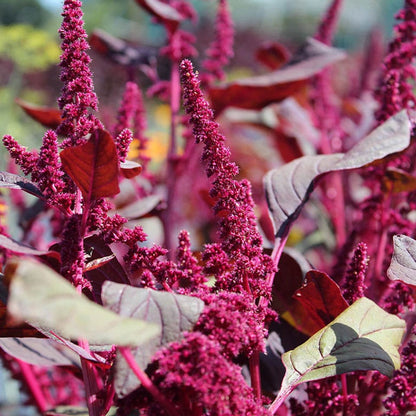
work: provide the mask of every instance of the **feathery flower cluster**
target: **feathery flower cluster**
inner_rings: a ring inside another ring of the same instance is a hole
[[[29,175],[33,172],[36,167],[38,160],[38,154],[34,151],[28,151],[25,147],[20,145],[13,137],[9,135],[5,135],[3,138],[3,143],[9,153],[11,157],[14,161],[20,167],[22,171],[25,175]]]
[[[297,416],[332,416],[341,412],[346,416],[353,416],[357,414],[358,403],[356,395],[348,395],[346,400],[341,391],[340,385],[332,377],[331,379],[321,380],[318,382],[309,382],[307,388],[308,398],[303,406],[294,399],[290,399],[291,411]]]
[[[383,403],[387,410],[386,416],[401,416],[412,410],[416,410],[416,375],[415,371],[416,361],[416,341],[411,340],[401,353],[401,368],[395,372],[394,377],[387,382],[388,386],[392,393],[387,397]]]
[[[216,36],[214,40],[211,44],[206,53],[206,58],[202,64],[204,71],[201,75],[201,82],[204,83],[209,84],[216,79],[221,80],[225,79],[225,74],[223,68],[234,55],[233,49],[234,31],[233,24],[227,0],[219,0],[218,9],[215,25],[216,32]]]
[[[98,103],[97,98],[93,90],[93,86],[92,75],[89,66],[91,60],[86,52],[89,48],[87,40],[87,35],[83,27],[83,14],[81,9],[82,3],[80,0],[65,0],[62,14],[63,18],[62,24],[59,32],[62,40],[61,46],[62,50],[61,61],[60,65],[62,69],[60,78],[64,85],[59,99],[58,100],[59,107],[62,111],[62,117],[63,121],[57,130],[58,134],[68,137],[62,144],[63,147],[78,145],[82,143],[86,135],[90,133],[96,128],[102,126],[96,117],[89,113],[89,108],[97,110]]]
[[[229,269],[229,264],[233,265],[228,280],[218,280],[219,288],[233,292],[246,292],[251,293],[254,299],[260,296],[270,296],[264,284],[265,277],[274,270],[270,257],[262,253],[262,239],[256,228],[256,218],[253,210],[254,204],[251,193],[251,185],[247,180],[238,181],[233,178],[238,172],[238,168],[230,159],[230,149],[224,145],[225,138],[219,132],[219,127],[213,118],[213,113],[203,95],[200,89],[199,80],[193,72],[193,68],[190,60],[185,60],[180,64],[185,110],[190,116],[190,121],[196,141],[205,143],[202,158],[206,165],[206,170],[208,177],[215,176],[210,194],[216,201],[214,211],[220,217],[219,221],[221,242],[215,251],[217,256],[220,248],[224,252],[221,257],[229,261],[219,269]],[[209,251],[204,256],[208,263],[212,264],[209,258]]]
[[[226,360],[220,353],[218,344],[209,340],[206,336],[196,332],[187,334],[182,341],[170,344],[169,348],[160,351],[156,354],[154,362],[156,369],[152,378],[157,386],[174,404],[178,402],[183,413],[188,415],[233,416],[266,416],[269,412],[254,398],[251,388],[248,387],[243,378],[240,367]],[[148,415],[160,415],[160,409],[155,406],[148,410]]]
[[[364,285],[365,280],[368,262],[367,251],[367,245],[361,242],[357,246],[354,251],[349,267],[345,276],[344,284],[342,288],[344,297],[349,304],[353,303],[360,298],[364,296],[365,284]]]
[[[410,109],[415,107],[414,83],[416,78],[416,70],[413,65],[416,54],[416,0],[405,0],[405,4],[403,8],[396,16],[397,19],[403,21],[395,25],[395,37],[391,42],[389,46],[389,52],[384,61],[383,73],[380,81],[380,85],[376,93],[376,98],[380,104],[380,107],[376,113],[376,118],[379,124],[380,124],[388,118],[404,108]]]
[[[250,296],[246,294],[241,294],[226,292],[221,292],[217,294],[200,295],[206,304],[204,311],[201,315],[195,329],[207,335],[209,339],[214,340],[220,344],[222,349],[221,351],[224,356],[230,359],[235,358],[241,354],[246,357],[250,357],[254,351],[264,351],[264,340],[267,334],[265,327],[258,322],[264,322],[268,324],[268,319],[273,318],[265,316],[264,310],[260,308],[255,309],[252,305]]]

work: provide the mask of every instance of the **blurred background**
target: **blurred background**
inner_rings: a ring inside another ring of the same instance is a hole
[[[1,0],[0,5],[0,135],[11,134],[21,143],[30,147],[37,147],[44,132],[43,128],[30,120],[13,101],[18,97],[34,104],[54,106],[60,87],[57,64],[59,60],[59,39],[57,33],[60,23],[60,10],[63,0]],[[296,48],[308,35],[313,34],[323,12],[331,1],[325,0],[229,0],[236,28],[235,57],[229,69],[230,76],[238,76],[256,69],[254,55],[257,48],[265,41],[280,41],[290,49]],[[139,9],[133,0],[84,0],[85,27],[89,34],[98,27],[115,36],[143,45],[160,46],[164,41],[164,32],[159,26],[152,24],[148,15]],[[342,11],[340,24],[335,41],[335,46],[353,51],[362,47],[372,29],[378,26],[386,39],[390,38],[395,13],[402,5],[402,1],[382,0],[345,0]],[[201,17],[190,30],[198,37],[198,47],[201,51],[209,43],[216,6],[216,2],[212,0],[196,0],[191,1]],[[99,79],[105,71],[105,63],[92,52],[93,62],[92,67],[96,77],[96,89],[101,101],[111,96],[112,102],[121,95],[121,86],[124,82],[112,68],[112,79]],[[0,168],[4,168],[5,152],[0,150]]]

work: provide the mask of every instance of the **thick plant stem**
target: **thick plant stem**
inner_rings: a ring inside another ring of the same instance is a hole
[[[172,403],[162,394],[152,382],[145,372],[139,367],[134,358],[129,348],[123,347],[119,347],[120,352],[130,367],[141,383],[144,388],[153,396],[155,400],[163,406],[170,416],[179,416],[179,413]]]
[[[20,360],[16,359],[18,363],[24,378],[28,387],[31,392],[36,404],[36,406],[41,413],[47,412],[49,406],[47,401],[31,368],[30,365]]]

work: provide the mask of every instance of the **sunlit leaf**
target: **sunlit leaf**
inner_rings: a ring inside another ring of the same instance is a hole
[[[364,370],[376,370],[387,376],[391,377],[394,371],[400,367],[400,356],[398,350],[406,326],[405,321],[394,315],[389,314],[372,301],[366,298],[360,298],[333,321],[310,338],[303,344],[282,356],[286,371],[279,394],[276,401],[284,400],[296,386],[303,382],[321,379],[349,372]]]
[[[88,142],[79,146],[71,147],[64,149],[60,154],[60,156],[64,170],[72,179],[80,189],[85,200],[89,201],[104,197],[115,196],[119,191],[118,179],[119,165],[118,158],[115,144],[110,134],[106,131],[101,129],[97,129],[92,134]]]
[[[390,266],[387,271],[387,276],[392,280],[398,280],[411,285],[416,286],[416,240],[404,235],[395,235],[393,238],[393,254]]]
[[[282,237],[286,236],[293,221],[297,218],[313,189],[317,178],[321,175],[330,172],[358,168],[380,159],[390,154],[404,150],[410,143],[410,123],[405,110],[404,110],[389,119],[345,153],[341,153],[326,155],[305,156],[274,170],[269,171],[264,178],[264,182],[267,201],[277,236]]]
[[[14,259],[7,264],[6,275],[11,280],[7,307],[9,315],[18,323],[25,321],[33,326],[52,331],[60,336],[70,339],[86,339],[89,343],[101,345],[113,344],[125,346],[136,346],[144,343],[160,333],[159,326],[136,319],[125,318],[88,300],[84,295],[79,294],[71,284],[51,269],[30,259]]]
[[[210,89],[209,94],[212,107],[217,115],[226,108],[230,106],[249,109],[260,109],[271,103],[280,101],[294,94],[306,85],[306,81],[311,77],[319,72],[328,65],[345,58],[345,53],[341,50],[330,47],[316,40],[309,38],[306,43],[292,58],[287,64],[279,69],[267,74],[242,79]]]
[[[198,319],[204,307],[204,302],[198,298],[160,291],[156,291],[148,289],[142,289],[110,282],[106,282],[103,286],[102,299],[105,306],[123,316],[140,319],[157,324],[162,328],[159,336],[132,350],[135,359],[141,368],[145,369],[156,351],[166,344],[181,339],[183,332],[191,330]],[[122,357],[118,355],[116,360],[115,389],[119,397],[125,396],[140,386],[140,382]]]

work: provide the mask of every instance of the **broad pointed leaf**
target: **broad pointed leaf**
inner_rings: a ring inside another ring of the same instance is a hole
[[[283,354],[282,358],[286,371],[276,402],[283,401],[298,384],[308,381],[317,380],[349,372],[364,370],[376,370],[387,376],[391,377],[394,371],[400,367],[400,356],[398,350],[406,326],[404,321],[396,316],[387,313],[372,301],[366,298],[360,298],[333,321],[314,335],[306,342],[293,350]]]
[[[0,234],[0,247],[4,248],[11,251],[15,253],[30,255],[35,255],[39,256],[41,255],[45,255],[49,253],[48,251],[43,251],[30,247],[18,242],[15,240],[11,238],[4,235]]]
[[[68,348],[61,345],[50,339],[30,338],[0,338],[0,348],[10,355],[23,361],[33,365],[44,366],[80,366],[79,356]]]
[[[45,199],[42,193],[34,183],[23,177],[18,175],[6,172],[0,172],[0,188],[20,189],[41,199]]]
[[[312,335],[323,327],[328,324],[345,310],[348,308],[348,304],[342,295],[339,286],[325,273],[315,270],[311,270],[306,275],[304,285],[296,291],[293,296],[296,306],[301,307],[308,317],[308,321],[305,322],[296,315],[295,308],[291,309],[292,314],[296,323],[296,328],[308,335]]]
[[[181,339],[183,332],[191,330],[198,319],[204,307],[204,302],[196,297],[187,296],[147,289],[142,289],[110,282],[106,282],[103,287],[102,297],[104,305],[121,315],[145,320],[159,325],[162,329],[159,337],[154,338],[139,348],[134,349],[133,353],[136,361],[142,369],[146,368],[155,352],[163,346],[171,342]],[[115,384],[115,389],[119,397],[125,396],[141,385],[123,358],[118,354],[116,363]]]
[[[46,127],[54,130],[61,124],[62,120],[61,115],[61,111],[56,108],[52,108],[36,106],[26,102],[20,99],[15,99],[16,103],[33,119],[41,124]]]
[[[101,345],[113,344],[125,346],[136,346],[144,343],[160,333],[159,327],[154,324],[145,322],[137,319],[125,318],[88,300],[85,296],[78,293],[74,287],[61,276],[48,267],[29,259],[14,259],[7,264],[6,275],[11,281],[9,290],[8,313],[17,323],[25,321],[32,325],[46,330],[50,330],[63,337],[70,339],[86,339],[89,343]]]
[[[311,77],[319,73],[322,69],[331,64],[345,58],[345,53],[341,50],[330,47],[314,39],[309,38],[306,43],[292,58],[286,65],[277,70],[267,74],[248,78],[242,79],[210,89],[209,93],[212,106],[217,115],[226,108],[230,106],[249,109],[260,109],[271,103],[280,101],[297,92],[306,85],[306,81]]]
[[[395,235],[393,238],[393,254],[390,266],[387,271],[388,277],[392,280],[398,280],[411,285],[416,286],[416,240],[404,235]]]
[[[118,158],[115,144],[110,134],[106,131],[101,129],[96,129],[86,143],[79,146],[64,149],[60,154],[61,159],[64,170],[73,180],[80,189],[85,200],[89,201],[104,197],[115,196],[119,191],[118,179],[119,165]]]
[[[358,168],[380,159],[390,154],[404,150],[410,143],[410,124],[405,109],[385,122],[347,152],[327,155],[305,156],[274,170],[269,171],[264,178],[264,182],[267,201],[277,236],[282,237],[286,236],[293,221],[297,218],[313,189],[318,176],[330,172]]]

